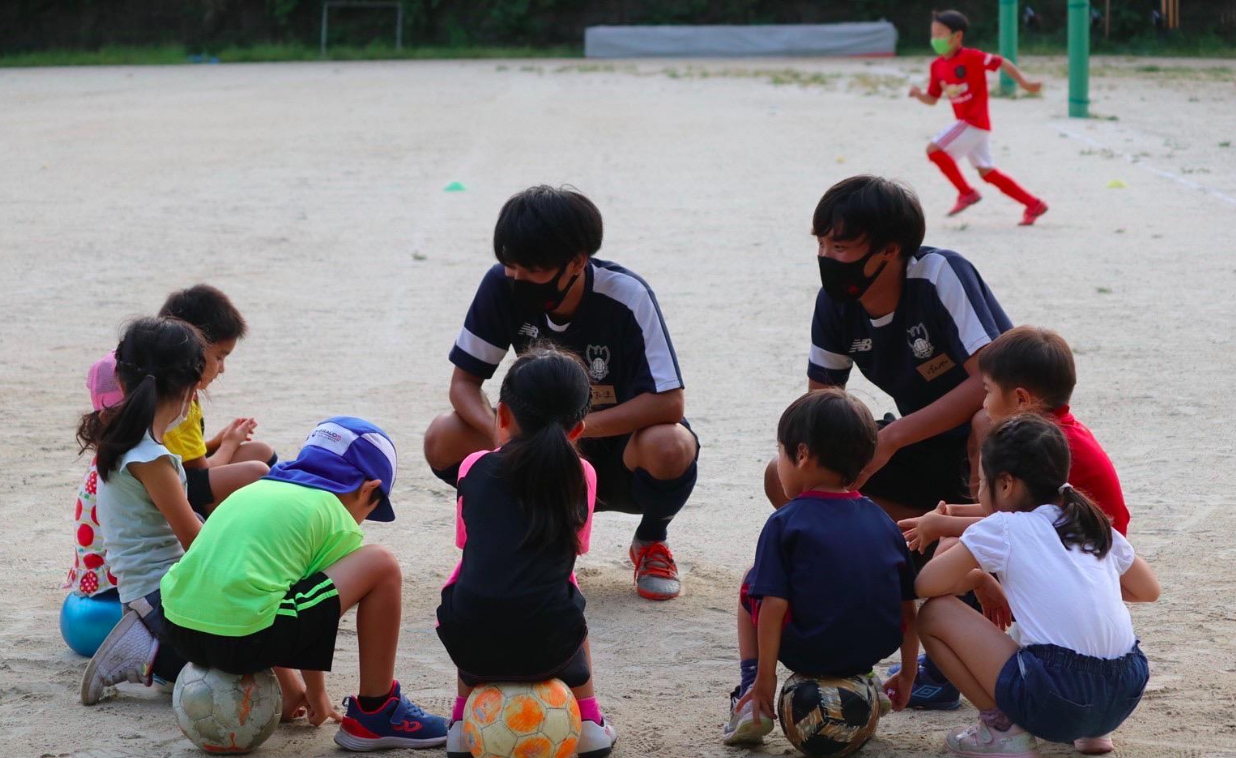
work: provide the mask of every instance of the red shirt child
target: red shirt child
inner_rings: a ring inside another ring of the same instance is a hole
[[[1110,459],[1088,428],[1075,419],[1067,405],[1052,410],[1052,417],[1064,432],[1072,458],[1069,481],[1075,488],[1087,494],[1101,510],[1111,518],[1114,530],[1126,536],[1130,517],[1124,500],[1119,478]]]
[[[936,58],[931,65],[928,95],[935,98],[947,95],[957,119],[984,130],[991,130],[988,106],[989,100],[987,78],[987,72],[999,70],[1004,60],[1001,56],[970,48],[961,48],[954,55]]]

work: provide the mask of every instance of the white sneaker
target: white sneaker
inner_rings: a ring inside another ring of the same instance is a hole
[[[125,681],[151,686],[152,666],[159,645],[158,641],[144,625],[135,611],[129,610],[109,633],[92,658],[83,675],[80,694],[83,705],[93,705],[101,699],[104,688]]]
[[[447,758],[471,758],[471,752],[465,747],[462,732],[463,720],[451,722],[448,728],[446,743],[446,750]]]
[[[1007,732],[989,728],[981,721],[973,726],[955,729],[946,736],[946,747],[951,753],[969,758],[1039,758],[1035,737],[1020,727],[1013,724]]]
[[[577,758],[603,758],[610,754],[617,739],[616,730],[606,718],[603,724],[598,725],[595,721],[587,720],[582,721],[581,735],[577,747]]]
[[[766,715],[761,718],[758,724],[755,722],[753,701],[748,701],[740,708],[735,707],[738,699],[736,694],[731,696],[731,713],[729,721],[724,729],[724,745],[762,745],[764,736],[770,733],[774,728],[772,720]]]

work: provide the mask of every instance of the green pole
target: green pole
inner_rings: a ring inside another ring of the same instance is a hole
[[[1018,31],[1018,5],[1017,0],[999,0],[999,38],[1000,56],[1013,63],[1017,63]],[[1004,96],[1011,96],[1015,93],[1016,87],[1015,81],[1002,71],[999,78],[999,93]]]
[[[1088,118],[1089,47],[1090,8],[1088,0],[1069,0],[1067,7],[1069,94],[1068,116],[1074,118]]]

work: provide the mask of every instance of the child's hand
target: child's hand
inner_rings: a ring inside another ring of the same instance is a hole
[[[1012,623],[1013,619],[1012,611],[1006,596],[998,581],[989,574],[985,574],[985,579],[981,580],[974,590],[975,594],[981,605],[985,617],[1003,631],[1007,629]]]
[[[920,517],[902,520],[896,523],[902,531],[910,550],[924,553],[928,547],[942,536],[942,518],[947,517],[948,507],[942,500],[935,510],[929,512]]]
[[[319,726],[329,720],[341,723],[343,717],[335,708],[328,693],[324,689],[307,693],[306,700],[308,711],[308,720],[315,727]]]
[[[917,665],[910,668],[903,667],[897,674],[884,683],[885,694],[889,697],[894,711],[903,711],[907,706],[911,696],[915,678],[917,673]]]
[[[253,432],[257,425],[256,421],[251,418],[238,418],[229,424],[221,433],[222,442],[233,442],[238,445],[245,442],[249,441],[252,437]]]
[[[923,93],[922,89],[917,85],[913,85],[909,91],[908,96],[916,98],[922,97]]]
[[[753,704],[753,719],[757,725],[761,723],[764,713],[771,720],[775,720],[775,693],[777,681],[775,673],[770,676],[758,675],[755,683],[739,701],[738,705],[739,709],[749,701]]]
[[[305,689],[303,683],[298,690],[294,692],[283,691],[283,705],[281,717],[282,722],[290,722],[305,716],[307,712],[307,702]]]
[[[1042,82],[1036,81],[1026,81],[1023,86],[1026,91],[1032,94],[1036,94],[1042,91]]]

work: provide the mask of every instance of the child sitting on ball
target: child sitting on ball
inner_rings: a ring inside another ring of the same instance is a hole
[[[404,695],[393,675],[400,628],[402,578],[399,563],[388,549],[375,545],[363,546],[362,520],[388,522],[396,518],[389,499],[397,467],[395,447],[383,430],[357,417],[334,417],[319,424],[310,434],[295,461],[278,463],[264,479],[241,489],[216,508],[185,555],[163,578],[161,587],[171,643],[189,662],[235,674],[253,673],[274,667],[282,688],[285,714],[303,706],[315,727],[329,719],[342,722],[334,741],[345,749],[361,751],[401,747],[420,748],[440,746],[446,739],[446,724],[442,718],[427,714]],[[346,714],[337,713],[325,687],[325,672],[331,670],[340,617],[356,606],[360,670],[359,694],[346,699]]]
[[[456,545],[463,550],[462,560],[442,591],[442,601],[437,611],[439,636],[458,669],[458,693],[447,743],[447,758],[467,758],[462,728],[466,700],[476,686],[484,682],[560,680],[570,687],[579,704],[582,727],[577,749],[578,755],[599,758],[609,754],[617,735],[597,705],[591,673],[584,599],[573,574],[576,556],[588,550],[597,487],[594,467],[580,456],[576,446],[592,401],[589,377],[577,357],[544,346],[526,351],[510,368],[501,386],[494,434],[500,448],[476,452],[464,459],[459,470]]]
[[[738,623],[741,682],[731,696],[731,716],[723,732],[726,745],[758,744],[773,729],[778,660],[795,673],[835,677],[869,674],[876,663],[900,647],[904,671],[885,684],[895,710],[904,709],[910,695],[919,647],[915,630],[914,571],[906,543],[891,520],[878,505],[851,488],[875,453],[878,432],[871,413],[860,401],[837,387],[810,392],[792,403],[781,416],[777,431],[778,448],[777,473],[788,501],[770,516],[760,535],[753,569],[748,571],[741,590]]]

